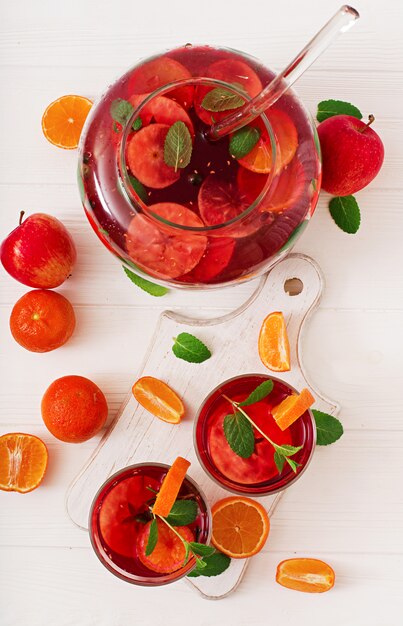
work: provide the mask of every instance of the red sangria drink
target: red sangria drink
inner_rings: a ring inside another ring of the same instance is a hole
[[[304,471],[312,458],[316,440],[316,426],[311,412],[307,410],[289,427],[282,430],[277,424],[272,413],[287,397],[297,393],[292,387],[279,379],[259,374],[249,374],[233,378],[223,383],[211,392],[202,405],[196,418],[194,434],[196,451],[200,462],[209,476],[223,487],[237,494],[259,496],[274,494],[286,488],[297,480]]]
[[[107,480],[95,496],[90,513],[89,526],[91,542],[97,556],[104,566],[115,575],[130,583],[146,586],[162,585],[173,582],[189,574],[195,568],[197,557],[190,552],[190,556],[186,554],[186,542],[191,545],[208,544],[211,533],[211,519],[210,510],[203,494],[194,482],[186,476],[179,491],[175,505],[182,513],[182,517],[173,515],[164,519],[158,516],[153,516],[152,509],[159,491],[169,469],[167,465],[156,463],[145,463],[131,466],[119,471]],[[151,534],[155,531],[153,548],[150,552]],[[183,510],[187,516],[183,517]]]
[[[317,203],[321,177],[320,155],[315,126],[297,96],[291,90],[265,113],[246,126],[220,139],[210,139],[208,133],[211,125],[234,112],[259,93],[275,75],[255,59],[237,51],[190,44],[139,63],[113,84],[92,109],[82,134],[79,152],[79,181],[83,204],[89,220],[98,236],[126,267],[152,280],[175,287],[194,288],[216,287],[252,278],[262,273],[287,254],[308,223]]]

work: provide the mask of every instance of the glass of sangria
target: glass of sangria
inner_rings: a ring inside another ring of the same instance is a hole
[[[151,556],[146,554],[147,537],[152,518],[150,510],[160,487],[169,469],[168,465],[157,463],[144,463],[133,465],[122,469],[106,480],[97,493],[91,507],[89,519],[89,530],[92,547],[102,564],[116,576],[130,583],[145,586],[154,586],[172,583],[190,573],[196,565],[195,560],[192,556],[185,564],[185,550],[183,544],[175,534],[162,520],[158,520],[158,542]],[[179,492],[177,500],[194,500],[197,505],[197,513],[193,523],[175,528],[185,540],[209,544],[211,533],[211,512],[204,495],[194,481],[186,475]]]
[[[263,496],[274,494],[290,486],[300,477],[307,467],[313,455],[316,441],[316,425],[312,414],[309,409],[289,427],[282,431],[277,425],[271,413],[272,409],[296,391],[293,387],[277,378],[260,374],[247,374],[227,380],[214,389],[203,402],[195,419],[194,442],[197,455],[202,467],[213,480],[226,489],[240,495]],[[224,433],[224,417],[232,413],[232,407],[228,399],[237,402],[243,402],[259,384],[270,379],[273,383],[273,390],[262,400],[244,408],[257,427],[277,445],[293,446],[301,449],[289,457],[291,465],[284,460],[282,471],[277,467],[274,454],[276,449],[254,428],[255,438],[253,452],[248,458],[243,458],[236,454],[230,446]]]
[[[264,272],[286,255],[309,222],[317,203],[321,178],[320,152],[314,123],[298,98],[291,89],[272,107],[241,130],[217,140],[208,139],[208,131],[212,124],[225,118],[259,93],[274,78],[274,73],[254,58],[233,50],[189,44],[140,62],[115,82],[98,101],[88,116],[80,141],[78,177],[83,204],[90,223],[101,240],[127,268],[156,282],[179,288],[213,288],[250,279]]]

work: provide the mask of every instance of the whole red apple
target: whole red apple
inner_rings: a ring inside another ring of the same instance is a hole
[[[346,115],[336,115],[325,120],[317,127],[322,153],[323,168],[322,183],[322,189],[336,196],[344,196],[353,194],[368,185],[378,173],[382,165],[384,157],[384,147],[379,135],[369,126],[375,119],[370,115],[368,124],[354,117]]]
[[[33,214],[24,221],[22,211],[19,226],[13,230],[3,242],[0,249],[0,259],[7,272],[18,281],[33,288],[51,289],[61,285],[70,274],[76,259],[76,250],[72,239],[69,233],[62,223],[54,217],[40,213]]]

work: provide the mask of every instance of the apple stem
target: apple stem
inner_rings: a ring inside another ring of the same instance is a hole
[[[368,121],[366,125],[361,129],[357,132],[364,133],[367,128],[375,121],[375,119],[374,115],[370,114],[368,117]]]
[[[23,217],[25,213],[25,211],[21,211],[20,213],[19,222],[19,227],[22,223]]]

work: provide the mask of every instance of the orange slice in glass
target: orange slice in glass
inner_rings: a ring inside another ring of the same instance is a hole
[[[72,149],[77,148],[84,123],[92,106],[92,102],[88,99],[84,97],[76,95],[65,95],[49,104],[44,113],[42,119],[42,130],[47,140],[55,146],[66,149]]]
[[[316,400],[308,389],[304,388],[300,394],[293,394],[287,397],[278,405],[272,409],[272,415],[280,429],[284,431],[295,422],[298,418],[302,416],[305,412]]]
[[[267,539],[270,528],[270,522],[267,512],[261,504],[249,498],[238,496],[225,498],[215,503],[212,509],[213,528],[212,533],[212,544],[220,551],[233,558],[246,558],[258,553],[263,547]]]
[[[185,412],[184,405],[179,397],[167,384],[160,380],[151,376],[147,376],[139,379],[132,387],[132,392],[136,400],[147,410],[155,416],[164,421],[175,424],[180,422]]]
[[[262,362],[268,369],[278,372],[290,371],[290,347],[284,317],[282,312],[273,312],[268,315],[263,322],[259,335],[258,346],[259,355]]]
[[[0,489],[7,491],[16,491],[22,493],[26,493],[38,487],[42,480],[46,470],[48,459],[48,452],[46,446],[42,440],[35,436],[22,433],[10,433],[0,437]]]
[[[160,573],[170,573],[176,571],[181,568],[184,564],[186,554],[184,543],[163,521],[158,519],[157,521],[158,533],[158,540],[154,550],[150,555],[146,556],[146,548],[149,536],[151,521],[141,529],[137,539],[136,547],[139,560],[147,567],[153,571]],[[190,542],[194,541],[194,534],[187,526],[175,528],[176,532],[186,541]]]
[[[162,517],[167,517],[171,511],[172,507],[176,500],[186,474],[190,465],[189,461],[181,457],[177,457],[165,476],[160,489],[157,495],[155,503],[153,507],[153,513]]]
[[[332,568],[327,564],[321,560],[308,558],[296,558],[282,561],[277,567],[276,580],[280,585],[294,590],[311,593],[322,593],[328,591],[333,587],[335,580],[335,574]]]

